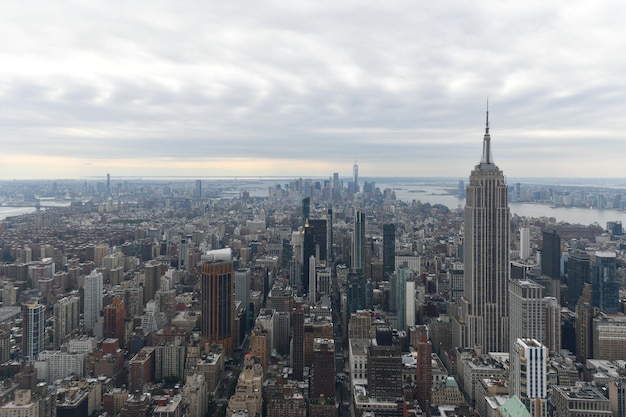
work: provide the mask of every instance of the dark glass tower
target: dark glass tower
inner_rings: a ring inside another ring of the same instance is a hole
[[[572,311],[576,311],[576,306],[583,291],[583,285],[586,283],[591,283],[591,269],[590,256],[585,252],[578,250],[569,253],[567,264],[567,280],[568,308]]]
[[[554,279],[560,279],[561,240],[560,237],[555,230],[545,230],[543,233],[543,246],[541,264],[541,273]]]
[[[596,252],[593,267],[593,305],[599,308],[602,312],[609,313],[616,313],[620,311],[619,296],[620,285],[616,278],[616,256],[615,252]]]
[[[395,268],[395,241],[396,225],[392,223],[393,224],[383,224],[383,273],[384,279],[389,279],[389,276],[394,272]]]

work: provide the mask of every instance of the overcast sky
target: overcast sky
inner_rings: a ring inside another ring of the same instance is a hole
[[[581,0],[459,1],[300,1],[142,1],[23,1],[0,1],[0,178],[70,178],[110,174],[114,176],[330,176],[334,171],[348,177],[356,159],[362,176],[467,176],[480,159],[487,98],[489,102],[493,158],[508,177],[626,177],[626,30],[624,1]]]

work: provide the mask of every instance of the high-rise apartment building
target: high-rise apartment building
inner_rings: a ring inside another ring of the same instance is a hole
[[[481,346],[484,352],[505,352],[509,350],[508,282],[510,273],[509,248],[510,212],[508,205],[508,190],[503,173],[494,163],[492,158],[488,116],[488,112],[481,160],[471,173],[466,193],[464,251],[464,271],[465,279],[464,292],[466,336],[465,347]]]
[[[32,363],[36,360],[38,355],[44,348],[45,313],[45,306],[35,301],[31,301],[24,304],[22,309],[23,317],[22,355]]]
[[[85,276],[84,287],[84,325],[87,330],[94,330],[96,322],[100,321],[100,313],[103,308],[103,274],[94,269],[89,275]]]
[[[232,357],[234,349],[234,270],[232,261],[216,260],[202,263],[201,289],[202,305],[202,334],[210,343],[223,344],[224,352],[227,357]]]
[[[54,305],[54,338],[53,340],[55,348],[59,349],[63,342],[66,336],[78,328],[79,324],[80,308],[80,298],[76,296],[67,296],[57,301]]]
[[[520,259],[525,260],[529,258],[530,254],[530,227],[521,227],[520,230],[520,256],[519,254]]]
[[[104,317],[103,338],[117,338],[123,347],[125,344],[125,319],[126,315],[124,303],[121,298],[117,296],[113,298],[112,303],[105,307],[104,312]]]
[[[545,346],[535,339],[518,338],[514,343],[512,348],[511,365],[511,387],[513,392],[526,406],[532,417],[546,417],[548,414],[547,397],[548,399],[547,386],[548,354],[548,350]]]

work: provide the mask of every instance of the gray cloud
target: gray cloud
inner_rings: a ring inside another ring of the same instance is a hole
[[[528,165],[541,160],[531,174],[545,176],[621,176],[625,158],[618,152],[624,125],[625,62],[621,57],[626,38],[616,2],[553,1],[501,2],[371,2],[341,1],[330,4],[315,2],[189,2],[31,2],[0,5],[0,36],[7,40],[0,48],[0,133],[3,143],[13,156],[24,152],[55,158],[71,156],[81,161],[101,161],[98,168],[116,170],[122,175],[147,175],[138,161],[209,161],[235,159],[274,161],[258,175],[289,175],[275,161],[301,161],[299,175],[327,175],[333,171],[349,171],[353,160],[358,158],[363,175],[430,176],[466,176],[479,158],[487,96],[490,101],[494,158],[509,176],[529,176]],[[55,176],[54,168],[42,167],[31,176]],[[14,177],[8,164],[0,177]],[[83,175],[78,168],[72,174]]]

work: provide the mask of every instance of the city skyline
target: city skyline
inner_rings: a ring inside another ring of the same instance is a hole
[[[115,176],[327,176],[336,171],[347,177],[355,159],[365,177],[464,177],[479,155],[477,149],[487,97],[491,104],[496,160],[513,177],[622,177],[625,158],[619,152],[624,129],[622,59],[625,30],[611,2],[593,3],[579,1],[504,3],[490,1],[416,4],[404,1],[384,4],[293,2],[276,1],[242,5],[189,2],[178,4],[135,2],[116,5],[99,1],[77,4],[66,1],[36,4],[8,3],[0,6],[0,33],[8,40],[0,48],[3,58],[0,88],[2,152],[0,178],[80,178],[108,172]]]

